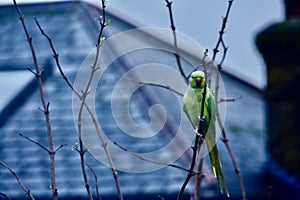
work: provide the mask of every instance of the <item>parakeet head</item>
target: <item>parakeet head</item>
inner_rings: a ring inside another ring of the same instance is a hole
[[[196,71],[191,74],[190,87],[195,88],[195,89],[197,88],[201,89],[204,88],[205,84],[205,75],[203,71]]]

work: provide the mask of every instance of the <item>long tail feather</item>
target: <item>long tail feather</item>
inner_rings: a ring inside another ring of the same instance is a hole
[[[227,197],[231,196],[229,194],[229,193],[224,177],[222,172],[222,168],[220,159],[217,147],[215,144],[211,150],[210,149],[209,155],[212,167],[212,168],[214,175],[217,179],[219,188],[221,193],[223,193],[223,187],[224,187]]]

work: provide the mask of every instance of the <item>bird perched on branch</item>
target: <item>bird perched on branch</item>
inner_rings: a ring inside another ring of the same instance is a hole
[[[216,105],[214,95],[206,85],[205,81],[205,73],[202,71],[196,71],[191,74],[191,79],[187,90],[183,98],[183,109],[196,131],[203,130],[202,137],[204,137],[206,145],[208,150],[212,168],[214,175],[217,179],[219,188],[221,193],[223,193],[223,186],[225,190],[228,197],[229,197],[229,193],[225,182],[221,167],[221,163],[216,143],[215,135],[216,130],[215,129],[216,109]],[[206,86],[206,91],[204,103],[204,122],[202,123],[203,127],[198,127],[200,123],[199,123],[201,112],[203,97],[204,89]]]

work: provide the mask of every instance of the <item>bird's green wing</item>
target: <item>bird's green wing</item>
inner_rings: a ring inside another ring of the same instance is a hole
[[[200,108],[199,105],[199,100],[202,101],[198,96],[199,96],[197,91],[189,87],[185,94],[183,98],[183,110],[186,114],[195,129],[198,127],[199,123]]]
[[[221,193],[223,193],[223,186],[225,190],[228,197],[229,197],[229,194],[227,186],[222,172],[222,168],[218,150],[216,143],[216,130],[215,126],[216,114],[216,106],[215,99],[213,94],[209,89],[208,91],[208,95],[206,101],[206,110],[210,117],[210,122],[209,127],[206,134],[205,140],[209,154],[210,159],[214,175],[217,179],[219,188]]]

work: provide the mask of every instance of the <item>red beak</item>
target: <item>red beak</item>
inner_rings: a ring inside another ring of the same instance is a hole
[[[196,86],[199,87],[201,86],[202,80],[201,78],[196,78]]]

